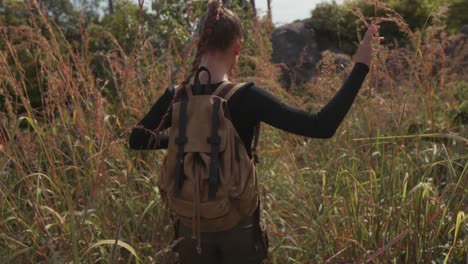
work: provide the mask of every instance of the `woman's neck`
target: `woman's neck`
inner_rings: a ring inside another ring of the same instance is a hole
[[[220,56],[221,54],[213,53],[215,54],[208,54],[203,57],[199,67],[204,67],[208,69],[211,75],[211,84],[217,83],[228,80],[228,76],[230,69],[229,63],[226,63],[227,61],[225,57]],[[201,72],[199,78],[201,84],[208,84],[208,74],[205,72]]]

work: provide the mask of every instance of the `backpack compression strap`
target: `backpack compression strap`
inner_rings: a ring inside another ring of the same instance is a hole
[[[178,146],[176,169],[175,175],[176,179],[175,184],[175,195],[179,194],[182,188],[184,180],[184,146],[188,141],[186,134],[187,113],[187,108],[188,98],[184,97],[181,102],[179,117],[179,134],[175,141]]]
[[[209,168],[209,189],[208,196],[210,200],[215,198],[219,183],[219,148],[221,140],[220,136],[218,134],[219,122],[218,113],[220,108],[221,100],[219,97],[215,97],[214,101],[212,115],[212,122],[211,135],[208,139],[208,141],[211,145],[210,170]]]
[[[218,188],[219,182],[219,150],[221,138],[218,134],[219,124],[219,120],[218,115],[221,105],[221,99],[218,97],[225,97],[227,93],[233,90],[242,86],[244,84],[237,85],[229,82],[225,82],[219,86],[213,94],[215,95],[212,113],[211,128],[211,134],[207,141],[211,144],[210,166],[209,171],[209,182],[208,199],[215,199]]]

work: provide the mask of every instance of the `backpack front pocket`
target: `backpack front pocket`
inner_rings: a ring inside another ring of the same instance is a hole
[[[213,219],[221,217],[227,215],[230,209],[231,205],[229,199],[225,198],[219,200],[203,202],[199,204],[200,212],[200,216],[205,219]],[[194,210],[196,210],[196,204],[190,201],[186,201],[182,199],[171,196],[168,200],[170,206],[175,213],[183,217],[190,218],[194,216]]]

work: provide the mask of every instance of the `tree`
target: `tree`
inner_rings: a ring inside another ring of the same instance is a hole
[[[452,0],[449,4],[449,8],[446,20],[447,26],[450,33],[458,33],[460,30],[464,25],[468,25],[468,4],[466,0]]]
[[[387,17],[388,11],[383,9],[375,9],[374,5],[367,4],[362,2],[356,4],[351,3],[340,5],[335,2],[318,4],[312,12],[311,23],[314,28],[322,34],[328,35],[331,39],[352,43],[357,41],[356,27],[357,17],[350,12],[354,8],[359,8],[365,17],[372,18],[377,14],[378,17]],[[442,1],[422,0],[380,0],[390,8],[394,10],[404,19],[408,26],[413,31],[419,30],[423,31],[432,24],[433,20],[434,11],[441,7]],[[449,0],[449,9],[445,19],[450,33],[458,33],[461,28],[464,24],[468,24],[468,18],[465,13],[468,13],[468,5],[466,5],[466,0]],[[398,26],[392,22],[383,22],[380,34],[390,43],[396,41],[403,45],[408,43],[408,39]]]
[[[112,14],[114,13],[114,7],[113,0],[109,0],[108,4],[109,6],[109,13]]]

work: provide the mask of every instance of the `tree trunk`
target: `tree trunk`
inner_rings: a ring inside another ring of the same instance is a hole
[[[109,0],[109,13],[111,14],[115,13],[114,12],[113,0]]]
[[[250,0],[251,8],[252,6],[253,13],[255,17],[257,16],[256,7],[255,0]]]
[[[271,21],[272,21],[272,17],[271,4],[271,0],[267,0],[267,12],[268,12],[267,14],[270,20]]]

